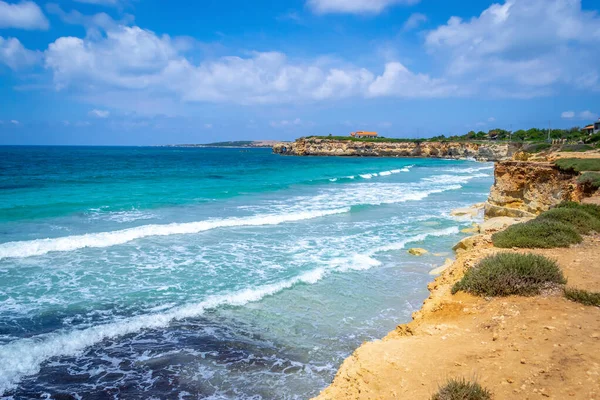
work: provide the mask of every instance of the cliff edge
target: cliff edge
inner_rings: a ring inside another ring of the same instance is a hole
[[[413,141],[386,141],[382,139],[375,141],[346,140],[314,138],[300,138],[294,142],[278,143],[273,146],[273,153],[284,155],[309,156],[352,156],[375,157],[424,157],[457,159],[471,158],[481,161],[496,161],[509,159],[520,149],[521,144],[509,143],[439,142]]]

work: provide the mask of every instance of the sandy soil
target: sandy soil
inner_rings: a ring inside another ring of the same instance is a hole
[[[564,299],[558,291],[535,297],[478,298],[462,293],[450,295],[451,286],[463,275],[465,267],[471,266],[484,256],[501,250],[493,248],[487,236],[480,236],[474,249],[458,253],[456,262],[428,286],[432,294],[410,324],[401,325],[382,340],[363,344],[340,368],[331,386],[323,391],[317,399],[428,399],[448,378],[459,377],[477,380],[493,392],[495,399],[600,399],[600,308],[581,305]],[[546,255],[558,261],[568,279],[567,285],[600,292],[600,237],[587,237],[582,244],[566,249],[535,250],[530,252]]]

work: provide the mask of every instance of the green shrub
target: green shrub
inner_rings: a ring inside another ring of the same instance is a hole
[[[439,390],[436,394],[431,397],[431,400],[491,400],[492,398],[491,392],[484,388],[476,382],[469,382],[464,379],[451,379],[443,386]]]
[[[598,219],[600,219],[600,206],[592,204],[584,204],[570,201],[566,201],[558,205],[556,208],[564,208],[579,209],[584,211]]]
[[[572,244],[580,243],[583,239],[572,226],[557,221],[549,220],[536,220],[538,219],[510,226],[503,231],[498,232],[492,235],[492,239],[494,246],[501,248],[510,248],[514,247],[521,248],[545,248],[568,247]]]
[[[584,290],[572,288],[565,288],[564,293],[565,297],[570,300],[576,302],[586,305],[600,307],[600,292],[592,292]]]
[[[555,163],[561,170],[568,171],[580,172],[587,171],[600,171],[600,159],[592,159],[570,158],[556,160]]]
[[[525,146],[524,146],[522,150],[529,153],[538,153],[542,151],[547,150],[551,148],[551,144],[547,143],[532,143],[534,144],[529,144]]]
[[[585,172],[580,176],[578,177],[577,182],[582,185],[589,188],[593,189],[597,189],[600,188],[600,173],[596,172]]]
[[[578,233],[583,234],[587,234],[593,231],[600,232],[600,220],[583,210],[578,208],[553,208],[541,214],[537,217],[536,221],[551,220],[561,222],[573,226]]]
[[[532,254],[506,253],[500,253],[485,258],[474,267],[468,270],[460,281],[456,283],[452,289],[452,294],[462,290],[475,295],[484,296],[503,296],[516,295],[529,296],[539,294],[541,290],[549,285],[567,283],[557,263],[543,256]]]
[[[563,145],[560,150],[564,152],[582,152],[592,150],[594,149],[594,147],[589,145],[583,144],[566,144],[568,145]]]

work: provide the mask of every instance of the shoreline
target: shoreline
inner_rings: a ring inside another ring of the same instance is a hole
[[[495,399],[527,398],[534,396],[556,398],[594,398],[600,395],[600,355],[588,354],[591,349],[600,345],[600,309],[571,302],[553,292],[532,297],[518,297],[480,298],[461,292],[451,295],[451,287],[472,267],[485,257],[499,252],[540,254],[565,261],[559,263],[570,283],[597,291],[600,286],[599,268],[591,265],[596,261],[600,263],[600,236],[585,237],[584,242],[566,249],[497,249],[491,242],[492,233],[506,229],[506,225],[497,229],[492,229],[462,239],[454,247],[456,259],[437,268],[447,267],[428,284],[429,296],[409,322],[399,325],[382,339],[363,343],[341,364],[331,384],[313,399],[320,400],[349,399],[388,399],[402,398],[429,399],[448,378],[476,379],[494,393]],[[563,365],[556,360],[560,357],[568,359],[575,357],[580,361]],[[569,332],[574,326],[577,330],[577,337]],[[559,323],[559,317],[568,319],[566,324]],[[585,386],[576,377],[587,378]],[[497,220],[507,217],[495,217],[486,221]],[[591,258],[592,262],[584,262],[584,258]]]

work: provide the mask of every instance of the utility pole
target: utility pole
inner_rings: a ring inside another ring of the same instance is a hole
[[[551,131],[551,123],[549,119],[548,124],[548,141],[550,144],[551,139],[550,135]]]

